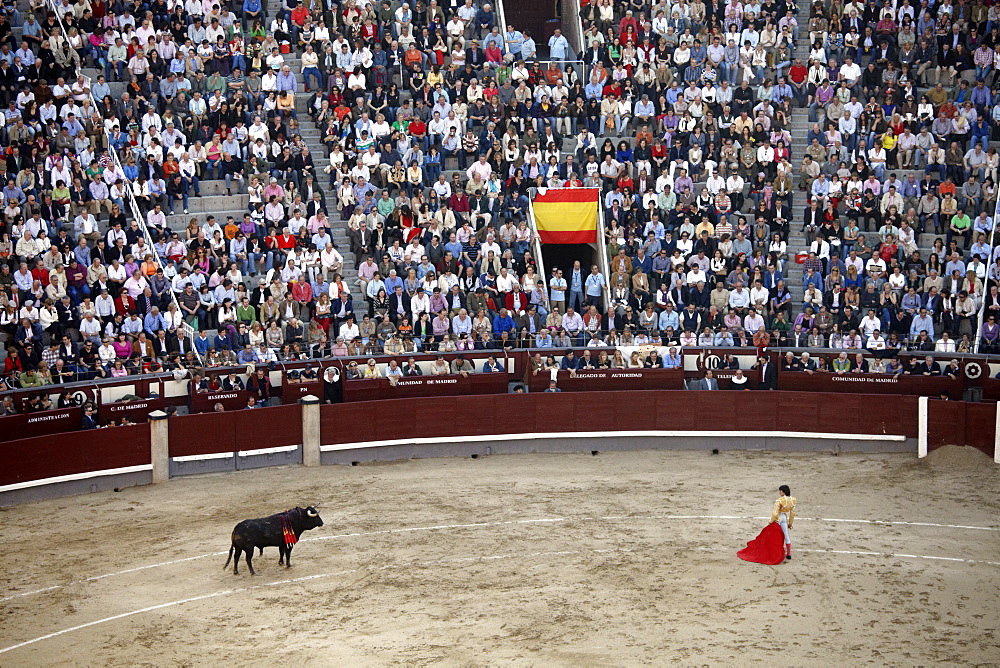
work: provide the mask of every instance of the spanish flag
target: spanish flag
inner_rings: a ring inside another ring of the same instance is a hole
[[[565,244],[597,243],[597,227],[598,205],[600,194],[600,189],[562,188],[560,189],[539,189],[533,201],[533,209],[536,227],[542,243]]]

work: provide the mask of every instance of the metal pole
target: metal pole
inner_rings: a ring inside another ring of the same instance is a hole
[[[529,196],[529,204],[528,215],[529,225],[533,234],[533,238],[532,247],[536,257],[536,262],[539,268],[541,279],[546,287],[544,302],[546,307],[551,311],[549,296],[549,277],[545,270],[544,261],[542,256],[540,236],[539,236],[533,209],[533,200]]]
[[[982,327],[985,321],[986,297],[989,292],[989,272],[995,265],[994,256],[996,255],[993,250],[996,242],[996,232],[1000,215],[1000,194],[998,194],[997,204],[995,205],[991,231],[989,236],[990,256],[986,261],[987,267],[987,275],[984,285],[981,304],[977,315],[977,330],[974,334],[974,352],[979,354],[982,341]],[[997,282],[1000,283],[1000,276],[997,276]]]
[[[503,0],[495,0],[494,2],[499,20],[500,28],[499,32],[503,46],[502,50],[505,55],[509,54],[509,48],[506,42],[507,25],[504,7]]]
[[[596,228],[597,234],[598,257],[602,272],[605,277],[605,283],[606,303],[610,306],[610,281],[609,260],[607,256],[607,246],[604,242],[603,203],[603,198],[598,187],[598,211]]]

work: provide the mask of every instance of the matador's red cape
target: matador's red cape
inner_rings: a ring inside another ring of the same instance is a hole
[[[746,561],[770,565],[776,565],[785,561],[784,535],[778,523],[769,523],[759,534],[756,538],[747,543],[747,547],[737,552],[737,556]]]

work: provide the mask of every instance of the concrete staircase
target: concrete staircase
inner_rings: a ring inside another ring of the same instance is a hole
[[[790,229],[788,244],[788,254],[790,261],[786,263],[784,273],[788,287],[795,301],[796,312],[800,311],[801,301],[804,291],[802,284],[803,268],[790,259],[797,253],[806,253],[808,249],[805,236],[802,232],[802,211],[806,208],[807,197],[805,193],[796,191],[793,210],[794,217]],[[797,188],[799,183],[798,168],[804,149],[808,145],[807,138],[810,126],[808,108],[793,109],[790,124],[792,162],[795,167],[794,182]],[[811,13],[811,5],[807,3],[801,6],[802,13],[797,17],[800,28],[800,37],[793,55],[806,61],[809,48],[806,29]],[[916,241],[922,257],[926,260],[937,238],[944,239],[944,234],[925,233],[917,235]],[[889,165],[885,176],[895,173],[900,181],[905,181],[912,173],[918,181],[923,178],[923,169],[896,169],[894,165]],[[869,246],[874,247],[880,241],[875,230],[863,231]],[[968,69],[961,78],[974,82],[974,71]],[[925,90],[918,87],[918,95]],[[997,142],[991,142],[991,146],[997,146]]]
[[[307,146],[314,162],[316,174],[315,181],[325,194],[331,236],[335,246],[344,258],[343,279],[355,298],[363,297],[357,284],[356,258],[350,250],[347,221],[342,219],[336,200],[336,193],[328,188],[329,179],[323,170],[329,163],[328,159],[329,153],[322,141],[322,128],[317,127],[307,112],[308,108],[307,103],[312,93],[305,93],[304,83],[301,71],[301,58],[294,52],[284,55],[284,61],[296,75],[299,86],[296,96],[296,112],[298,116],[299,128],[298,132]],[[266,7],[269,16],[274,16],[280,9],[280,2],[268,0]]]
[[[801,213],[806,204],[806,194],[796,190],[793,195],[792,215],[787,242],[787,253],[788,259],[785,263],[783,273],[788,288],[793,298],[793,308],[795,315],[800,311],[804,290],[802,285],[803,271],[802,266],[794,262],[794,254],[807,252],[808,246],[802,227],[802,218]],[[810,125],[808,119],[808,108],[793,108],[789,123],[791,164],[795,166],[793,180],[796,189],[799,187],[798,166],[808,144],[806,140]],[[793,52],[793,58],[800,58],[806,63],[809,50],[808,26],[811,15],[811,3],[799,4],[800,12],[796,17],[800,32],[799,39]]]

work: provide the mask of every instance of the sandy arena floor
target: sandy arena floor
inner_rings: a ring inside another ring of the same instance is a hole
[[[180,479],[161,485],[41,503],[0,511],[0,665],[178,665],[491,664],[746,664],[769,661],[784,665],[992,663],[1000,658],[1000,470],[980,454],[947,449],[920,463],[910,456],[727,454],[644,452],[605,454],[500,456],[476,460],[419,460],[375,466],[272,469]],[[222,571],[230,530],[239,520],[315,503],[327,524],[295,548],[292,569],[279,568],[274,547],[255,561],[258,577]],[[799,504],[794,561],[773,568],[741,562],[734,553],[762,527],[780,483],[790,484]]]

